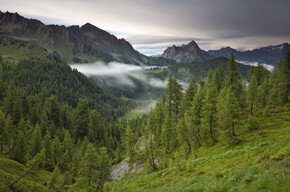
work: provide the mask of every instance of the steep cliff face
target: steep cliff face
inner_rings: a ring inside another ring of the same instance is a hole
[[[48,52],[69,62],[92,62],[98,60],[102,60],[106,62],[117,61],[131,64],[144,65],[156,65],[156,62],[152,63],[152,59],[140,53],[133,48],[131,44],[124,39],[119,39],[113,35],[89,23],[87,23],[81,27],[75,25],[67,27],[56,25],[46,25],[39,21],[34,19],[28,19],[21,16],[18,13],[0,12],[0,35],[8,35],[19,39],[36,41],[40,46],[46,48]],[[163,58],[159,58],[161,65],[171,64],[176,62]]]

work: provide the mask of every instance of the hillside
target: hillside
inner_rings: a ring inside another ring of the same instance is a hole
[[[231,147],[224,141],[213,146],[205,146],[195,151],[189,156],[183,155],[180,151],[174,159],[168,159],[169,168],[163,168],[159,165],[161,168],[153,172],[147,166],[141,174],[130,174],[131,170],[122,180],[109,183],[105,186],[105,190],[110,191],[132,191],[136,192],[141,191],[219,191],[276,191],[285,192],[290,190],[288,183],[290,178],[290,170],[289,165],[290,159],[289,130],[290,126],[289,115],[289,109],[275,108],[271,108],[271,116],[265,117],[262,116],[258,118],[260,129],[249,131],[246,124],[245,120],[243,120],[237,132],[240,143]],[[140,153],[132,157],[133,163],[140,157]]]
[[[198,62],[184,63],[180,63],[167,67],[169,68],[148,70],[148,72],[151,76],[158,77],[162,79],[164,79],[168,78],[169,74],[170,74],[176,78],[181,82],[186,82],[188,83],[191,79],[193,77],[197,80],[201,80],[206,78],[207,74],[210,69],[214,71],[220,68],[226,73],[227,67],[228,59],[224,57],[221,57],[213,59],[206,61]],[[250,68],[250,66],[245,65],[238,63],[237,64],[238,68],[241,75],[245,78],[247,77],[247,73]]]
[[[13,80],[15,84],[23,87],[27,87],[29,92],[35,93],[39,93],[44,86],[46,87],[50,94],[55,94],[58,98],[59,101],[66,102],[74,107],[78,105],[79,98],[84,98],[88,99],[89,103],[92,108],[97,109],[100,113],[109,118],[115,118],[118,116],[122,115],[131,108],[135,104],[124,101],[106,92],[87,79],[86,76],[72,69],[63,61],[55,57],[48,54],[46,50],[40,47],[34,42],[17,40],[9,37],[0,36],[0,63],[3,71],[2,76],[3,80],[8,82]]]
[[[103,62],[118,61],[124,63],[140,65],[169,65],[176,62],[173,60],[167,59],[160,57],[158,58],[148,57],[133,49],[132,45],[124,39],[119,39],[105,31],[89,23],[87,23],[82,26],[69,26],[69,27],[54,25],[46,25],[39,21],[34,19],[28,19],[21,16],[18,13],[0,12],[0,34],[12,36],[19,39],[29,41],[35,41],[40,46],[48,50],[49,53],[71,63],[83,63],[94,62],[101,59]]]

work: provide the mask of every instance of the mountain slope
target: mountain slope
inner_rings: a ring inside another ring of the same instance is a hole
[[[187,63],[178,63],[167,68],[160,70],[161,69],[149,70],[148,73],[152,76],[158,78],[164,79],[168,78],[169,74],[170,74],[176,78],[181,82],[186,82],[188,83],[191,79],[193,77],[197,80],[205,79],[207,76],[207,74],[210,69],[214,71],[218,69],[220,67],[225,73],[227,70],[227,63],[230,60],[224,57],[219,57],[206,61],[195,62]],[[245,79],[247,77],[247,73],[250,68],[250,66],[238,63],[237,65],[240,73]]]
[[[225,143],[221,143],[211,146],[206,146],[199,149],[189,156],[183,155],[177,155],[168,160],[171,166],[170,168],[162,169],[163,164],[159,165],[161,168],[153,172],[147,167],[139,174],[127,174],[124,179],[109,183],[104,187],[105,191],[135,191],[189,191],[270,191],[289,191],[290,188],[288,184],[289,178],[289,163],[290,159],[289,144],[289,134],[287,134],[290,125],[289,121],[285,121],[289,115],[289,112],[276,112],[277,109],[272,109],[271,117],[260,117],[258,120],[261,126],[258,130],[249,131],[243,121],[238,130],[239,138],[242,142],[238,146],[230,147]],[[133,161],[129,168],[137,170],[136,163],[140,154],[138,154],[131,158]]]
[[[94,84],[84,75],[76,70],[72,70],[65,62],[48,54],[45,49],[41,48],[34,42],[24,41],[13,39],[14,38],[0,36],[0,65],[3,71],[2,76],[3,80],[8,82],[12,79],[16,85],[23,87],[27,87],[29,91],[35,93],[40,92],[42,87],[46,86],[50,94],[55,94],[60,101],[66,102],[74,107],[78,105],[79,98],[84,98],[88,99],[89,104],[92,108],[96,109],[104,116],[110,118],[122,115],[127,111],[128,111],[132,103],[123,101],[120,99],[108,93]]]
[[[149,65],[153,64],[156,65],[156,59],[153,63],[151,58],[144,55],[135,50],[130,43],[123,39],[119,39],[105,31],[88,23],[80,27],[78,26],[69,26],[69,27],[54,25],[46,25],[39,21],[34,19],[28,19],[23,17],[16,13],[2,12],[0,10],[0,34],[12,36],[24,40],[36,41],[40,46],[46,48],[50,54],[54,55],[69,62],[81,63],[86,62],[93,62],[97,60],[102,60],[106,62],[115,61],[126,63],[141,65]],[[175,62],[164,58],[159,58],[157,65],[169,65]]]
[[[229,58],[232,53],[235,56],[236,60],[242,61],[253,62],[259,62],[274,65],[276,65],[279,60],[283,58],[286,53],[290,48],[290,44],[286,43],[279,45],[271,45],[266,47],[258,48],[260,49],[249,50],[242,52],[229,47],[222,48],[218,50],[213,50],[205,51],[199,48],[199,47],[193,40],[189,44],[178,47],[174,45],[166,49],[162,55],[163,57],[173,59],[179,62],[185,62],[204,61],[209,60],[213,58],[220,57],[225,57]]]

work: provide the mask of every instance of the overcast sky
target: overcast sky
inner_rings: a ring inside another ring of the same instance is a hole
[[[161,54],[167,46],[186,44],[194,39],[203,50],[216,49],[227,46],[242,50],[255,48],[272,44],[280,44],[286,42],[290,43],[290,0],[0,0],[0,11],[17,12],[25,17],[38,19],[47,24],[74,25],[82,25],[88,22],[113,34],[120,38],[124,38],[132,44],[134,48],[143,53],[149,55]]]

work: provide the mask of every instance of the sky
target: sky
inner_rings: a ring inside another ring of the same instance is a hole
[[[165,49],[174,44],[178,46],[189,43],[193,39],[203,50],[216,49],[228,46],[240,50],[246,50],[271,45],[286,43],[290,43],[290,15],[289,10],[290,4],[290,0],[0,0],[0,10],[3,12],[17,12],[24,17],[37,19],[46,24],[73,25],[83,25],[88,22],[120,38],[124,38],[132,44],[134,48],[146,55],[153,55],[162,54]]]

